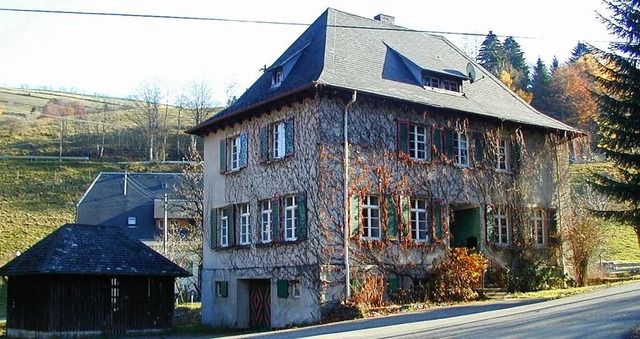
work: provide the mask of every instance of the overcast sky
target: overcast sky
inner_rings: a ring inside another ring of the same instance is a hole
[[[257,79],[263,66],[270,65],[307,27],[303,25],[270,24],[232,22],[13,12],[0,10],[0,86],[49,86],[54,89],[71,88],[90,94],[97,93],[125,97],[132,94],[142,81],[157,79],[176,88],[195,79],[209,81],[214,90],[214,99],[224,102],[226,87],[235,82],[238,95]],[[489,30],[500,36],[514,36],[523,48],[527,60],[531,65],[539,56],[549,66],[554,55],[563,63],[579,40],[605,47],[612,38],[597,18],[596,11],[607,14],[601,0],[544,0],[532,1],[490,0],[481,1],[351,0],[292,1],[198,0],[72,0],[66,1],[0,0],[0,8],[185,16],[239,20],[310,24],[329,7],[370,18],[380,13],[395,16],[395,24],[417,30],[479,34],[483,36],[444,35],[466,52],[479,46]]]

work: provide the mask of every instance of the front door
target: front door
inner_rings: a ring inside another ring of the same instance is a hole
[[[255,280],[250,282],[249,292],[250,290],[250,327],[255,328],[271,328],[270,319],[270,293],[271,287],[270,280]]]
[[[478,239],[481,239],[481,224],[479,208],[475,207],[474,208],[454,209],[453,207],[452,219],[450,224],[451,240],[450,247],[465,247],[469,249],[479,249],[480,244]]]

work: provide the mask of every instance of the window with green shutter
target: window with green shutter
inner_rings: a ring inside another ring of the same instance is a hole
[[[294,154],[295,147],[294,146],[294,119],[291,117],[284,121],[285,127],[285,156],[290,156]]]
[[[494,223],[494,215],[493,206],[488,204],[487,204],[485,208],[485,221],[486,241],[487,243],[492,244],[496,242],[496,239],[494,231],[495,230]]]
[[[272,225],[272,242],[278,242],[280,239],[280,199],[277,197],[272,199]]]
[[[269,127],[265,125],[260,128],[260,162],[263,163],[268,161],[269,159]]]
[[[215,283],[216,295],[217,297],[221,297],[225,298],[228,297],[228,281],[216,281]]]
[[[456,133],[453,129],[447,128],[444,131],[444,152],[447,158],[449,159],[453,159],[454,155],[454,147],[455,149],[454,140],[454,133]]]
[[[479,132],[475,132],[473,133],[474,145],[474,157],[475,165],[478,166],[482,165],[482,164],[484,160],[484,147],[485,145],[484,134]]]
[[[409,154],[409,126],[407,122],[402,121],[398,121],[397,134],[398,151],[407,154]]]
[[[551,244],[559,244],[561,241],[561,239],[558,228],[557,211],[554,207],[547,210],[548,228],[548,233],[549,233],[547,238]]]
[[[385,197],[386,205],[387,221],[386,238],[392,240],[397,240],[397,228],[398,220],[397,211],[393,196],[388,195]]]
[[[248,136],[247,132],[242,132],[240,135],[240,145],[239,164],[239,168],[243,168],[247,167],[248,163],[248,155],[247,151],[248,145]]]
[[[520,169],[521,163],[521,147],[519,143],[515,140],[511,143],[511,156],[512,154],[511,161],[511,172],[515,172]]]
[[[387,289],[388,294],[392,294],[397,292],[399,290],[400,286],[400,279],[396,277],[397,278],[388,278],[387,281],[388,291]]]
[[[434,127],[433,132],[433,155],[432,159],[436,160],[441,159],[443,152],[443,129],[438,127]]]
[[[307,237],[307,215],[306,196],[303,192],[297,196],[298,220],[298,240],[305,240]]]
[[[443,208],[444,208],[442,200],[438,199],[433,199],[432,204],[433,214],[432,212],[433,218],[433,223],[434,227],[433,228],[434,232],[433,236],[434,240],[442,239],[443,233]]]

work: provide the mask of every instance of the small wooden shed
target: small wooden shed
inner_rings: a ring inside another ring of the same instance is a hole
[[[65,224],[1,268],[0,275],[8,280],[7,315],[7,335],[15,337],[40,337],[81,336],[157,332],[172,328],[174,316],[174,279],[191,275],[189,273],[141,242],[126,235],[118,227],[70,224]]]

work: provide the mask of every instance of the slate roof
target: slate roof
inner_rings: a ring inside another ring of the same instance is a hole
[[[184,277],[192,275],[141,242],[128,236],[119,227],[73,224],[65,224],[21,254],[0,268],[0,276],[44,274],[101,275],[118,276],[165,276]]]
[[[443,37],[416,31],[376,20],[361,17],[329,8],[291,45],[239,99],[226,109],[186,132],[202,136],[226,125],[231,117],[240,118],[250,110],[316,86],[323,86],[366,93],[415,104],[454,110],[521,124],[564,131],[577,132],[574,128],[541,113],[534,109],[506,87],[496,78]],[[473,65],[477,75],[476,80],[471,83],[466,81],[463,86],[464,96],[425,89],[418,81],[412,72],[412,67],[463,77],[468,77],[467,64]],[[271,88],[271,70],[280,66],[285,68],[285,79],[279,87]]]
[[[163,199],[164,193],[168,194],[169,199],[176,199],[175,187],[180,187],[181,173],[127,173],[127,195],[124,194],[124,172],[103,172],[98,175],[76,206],[76,222],[81,224],[96,225],[107,225],[120,227],[129,235],[136,239],[143,240],[153,240],[160,235],[160,230],[156,226],[154,216],[154,199]],[[134,228],[127,225],[128,217],[136,217],[137,224]]]

